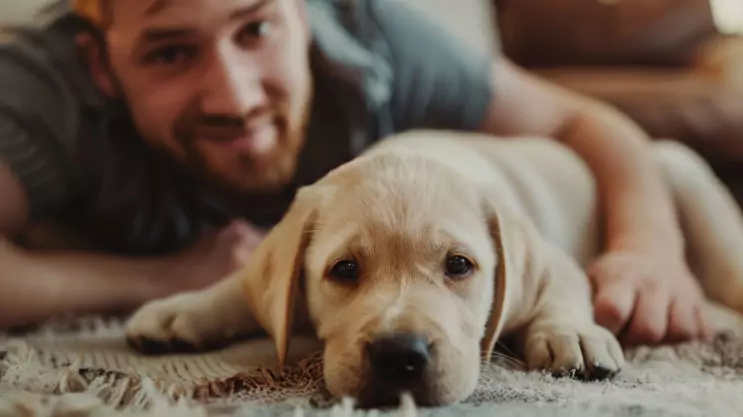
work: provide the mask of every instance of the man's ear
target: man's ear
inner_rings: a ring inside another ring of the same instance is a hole
[[[481,342],[481,350],[483,358],[486,362],[490,361],[497,342],[501,335],[506,322],[512,318],[512,306],[516,299],[522,291],[523,275],[527,272],[526,268],[529,248],[529,231],[525,227],[525,220],[506,207],[494,204],[492,199],[483,202],[486,223],[492,239],[497,264],[494,273],[494,287],[492,307],[488,321],[485,334]]]
[[[94,82],[98,89],[105,95],[110,98],[117,98],[118,94],[112,73],[105,50],[105,45],[102,36],[94,36],[90,33],[85,32],[78,34],[75,38],[75,43],[79,54]]]
[[[242,274],[243,290],[249,305],[257,321],[269,334],[274,340],[280,365],[284,366],[291,336],[292,322],[298,289],[304,266],[304,255],[312,237],[317,214],[315,200],[308,197],[305,190],[300,190],[295,200],[284,217],[268,234],[250,257],[245,267],[237,273]]]

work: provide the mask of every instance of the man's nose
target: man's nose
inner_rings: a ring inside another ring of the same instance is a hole
[[[375,338],[366,345],[366,353],[373,374],[379,381],[387,381],[398,384],[415,383],[423,377],[428,366],[430,358],[429,340],[424,336],[413,333],[396,333]]]
[[[202,82],[203,95],[201,104],[203,112],[209,114],[243,115],[267,105],[268,97],[262,84],[262,73],[258,62],[252,62],[250,57],[246,57],[243,52],[231,46],[222,46],[213,56]]]

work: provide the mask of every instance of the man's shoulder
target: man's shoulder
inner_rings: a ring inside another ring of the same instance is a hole
[[[362,49],[368,52],[383,52],[382,43],[387,40],[384,33],[384,22],[385,16],[396,11],[403,10],[405,6],[399,3],[399,0],[318,0],[307,2],[308,16],[314,39],[321,46],[332,44],[335,48],[352,49]]]
[[[352,131],[347,136],[360,138],[352,140],[352,153],[358,153],[381,136],[392,132],[389,124],[388,105],[393,94],[393,85],[394,79],[390,49],[387,38],[379,24],[377,10],[395,2],[390,0],[316,0],[306,2],[308,19],[312,34],[313,70],[316,77],[324,78],[330,81],[321,85],[332,87],[336,91],[350,92],[350,94],[333,95],[343,102],[338,105],[343,108],[349,121],[356,120],[357,126],[351,126]]]
[[[316,0],[307,2],[307,9],[311,24],[319,23],[318,19],[325,23],[333,23],[342,27],[352,36],[361,36],[361,32],[370,18],[374,18],[374,8],[379,4],[389,3],[390,0]],[[317,30],[327,26],[317,26],[312,28]]]
[[[51,95],[89,102],[99,101],[100,97],[96,92],[84,68],[75,45],[76,24],[74,16],[62,15],[56,18],[37,24],[5,29],[0,35],[0,84],[4,93],[4,97],[12,102],[51,101]]]
[[[372,10],[372,5],[379,0],[318,0],[307,2],[307,11],[309,23],[312,33],[314,49],[327,59],[340,64],[357,68],[366,67],[375,63],[381,63],[386,57],[380,42],[383,38],[375,21],[375,15]]]
[[[56,19],[46,23],[38,22],[20,27],[3,30],[0,36],[0,133],[0,162],[9,166],[22,184],[27,194],[29,210],[33,219],[55,215],[66,207],[78,192],[78,178],[75,155],[81,132],[85,127],[83,121],[84,108],[86,104],[102,104],[76,50],[74,38],[76,32],[66,19]]]
[[[489,54],[483,53],[455,36],[419,8],[401,0],[317,0],[307,2],[314,47],[320,57],[315,69],[332,76],[334,88],[341,82],[346,90],[361,92],[350,97],[362,97],[366,120],[373,119],[376,137],[381,137],[396,131],[417,128],[473,129],[479,126],[490,100],[492,59]],[[360,141],[362,147],[370,142]],[[359,104],[355,102],[343,107]]]

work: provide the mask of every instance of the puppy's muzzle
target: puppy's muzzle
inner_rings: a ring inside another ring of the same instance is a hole
[[[422,335],[411,333],[395,333],[374,338],[365,345],[365,353],[369,371],[369,379],[366,388],[366,402],[370,406],[390,404],[399,401],[399,397],[403,392],[420,393],[425,392],[427,384],[426,375],[432,361],[432,350],[428,338]]]

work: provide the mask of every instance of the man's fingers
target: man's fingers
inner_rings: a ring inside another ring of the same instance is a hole
[[[670,304],[670,296],[664,291],[639,291],[637,305],[633,313],[629,324],[623,337],[627,345],[656,344],[663,340],[667,330]]]
[[[698,324],[698,328],[700,329],[700,337],[704,340],[710,340],[714,335],[714,331],[713,326],[710,322],[706,314],[704,314],[703,306],[698,306],[695,310],[694,315]]]
[[[635,305],[637,295],[633,287],[625,281],[617,280],[604,285],[598,288],[594,301],[595,319],[597,323],[616,334],[626,325],[631,315]]]
[[[668,319],[668,326],[666,340],[673,343],[688,341],[702,336],[703,328],[704,324],[700,321],[697,313],[698,309],[696,303],[676,298],[671,302]]]
[[[221,233],[221,238],[223,239],[223,243],[233,248],[237,248],[239,250],[251,252],[258,246],[265,236],[260,230],[243,220],[235,220],[223,229]]]

